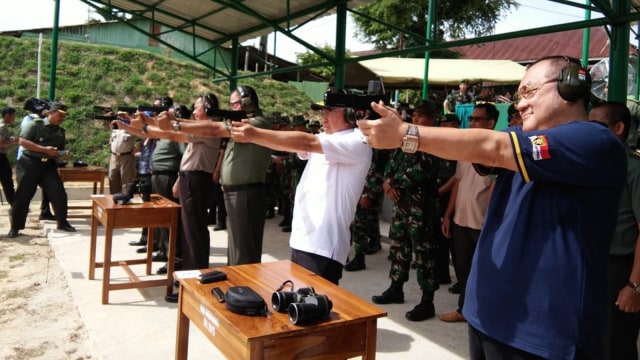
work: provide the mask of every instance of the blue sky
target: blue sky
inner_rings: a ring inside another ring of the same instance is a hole
[[[573,21],[578,21],[584,18],[584,10],[561,5],[550,1],[532,0],[520,0],[521,5],[518,10],[507,13],[496,25],[496,33],[501,33],[525,29],[530,27],[557,24]],[[26,29],[53,26],[53,18],[54,0],[0,0],[0,12],[2,16],[0,23],[0,31]],[[312,44],[321,46],[325,44],[333,45],[335,41],[335,19],[331,17],[326,17],[306,25],[295,34]],[[89,6],[77,0],[61,0],[59,25],[73,25],[85,23],[92,14],[89,10]],[[278,49],[277,55],[291,61],[295,61],[295,53],[304,52],[305,48],[280,34],[276,39]],[[353,37],[347,36],[347,47],[352,51],[357,51],[371,49],[370,45],[362,43]],[[347,33],[352,35],[354,27],[351,21],[347,27]],[[250,40],[244,44],[257,45],[257,40]],[[269,45],[271,52],[273,45],[274,39],[270,36]],[[573,1],[583,3],[585,1]]]

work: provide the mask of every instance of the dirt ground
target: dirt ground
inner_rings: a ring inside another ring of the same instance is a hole
[[[92,359],[92,344],[70,293],[66,279],[57,261],[44,233],[42,225],[37,219],[39,211],[39,203],[33,202],[25,230],[21,230],[21,236],[11,239],[6,236],[10,228],[8,212],[9,206],[6,202],[0,206],[0,359],[14,360],[19,359]]]

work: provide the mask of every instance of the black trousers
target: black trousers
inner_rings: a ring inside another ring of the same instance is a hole
[[[255,263],[260,263],[261,261],[264,227],[266,218],[267,200],[266,190],[264,184],[255,184],[254,186],[240,190],[234,191],[224,190],[225,205],[227,210],[228,256],[228,265],[235,265]]]
[[[180,202],[173,197],[172,187],[178,177],[178,173],[176,170],[175,173],[171,173],[153,174],[151,177],[152,191],[174,202]],[[154,228],[154,249],[155,249],[162,254],[168,255],[169,228]],[[177,239],[178,239],[177,244],[180,244],[182,236],[181,235],[180,224],[181,222],[179,217],[179,229]],[[180,245],[177,245],[177,250],[181,249]],[[180,257],[181,254],[176,256]]]
[[[5,153],[0,153],[0,182],[2,186],[5,197],[10,206],[13,204],[15,197],[15,190],[12,176],[13,174],[11,166],[7,157]]]
[[[452,235],[455,248],[456,258],[456,272],[458,276],[458,280],[460,287],[460,292],[458,302],[458,312],[461,312],[464,304],[464,300],[466,293],[466,288],[467,280],[471,270],[472,260],[480,233],[480,230],[464,227],[453,223],[452,228]]]
[[[216,223],[221,226],[225,226],[226,222],[227,213],[225,204],[224,197],[221,185],[218,183],[214,183],[213,190],[214,207],[216,210]]]
[[[335,284],[339,286],[339,281],[342,277],[343,265],[335,260],[319,255],[294,249],[291,249],[291,261],[301,266]]]
[[[191,270],[209,268],[210,236],[207,221],[208,216],[207,207],[212,194],[213,183],[212,174],[200,171],[188,172],[180,172],[180,179],[179,183],[181,210],[181,216],[183,235],[181,244],[182,260],[183,270]]]
[[[620,290],[626,286],[632,269],[634,258],[634,254],[630,254],[625,256],[609,256],[608,273],[608,299],[607,308],[609,316],[607,326],[606,346],[605,359],[610,360],[638,360],[637,342],[640,326],[640,313],[626,313],[620,310],[615,304]]]
[[[44,193],[48,195],[53,206],[56,219],[59,226],[63,225],[66,221],[68,208],[66,192],[58,172],[56,162],[52,160],[43,162],[36,158],[32,158],[23,154],[17,162],[16,167],[16,171],[18,179],[18,184],[14,203],[12,207],[11,228],[17,230],[24,228],[30,203],[35,193],[37,186],[41,187]]]

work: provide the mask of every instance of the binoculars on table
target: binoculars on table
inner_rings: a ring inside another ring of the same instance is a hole
[[[332,301],[325,295],[316,294],[314,288],[310,287],[302,288],[295,292],[291,291],[275,291],[272,296],[272,308],[279,312],[288,312],[289,319],[292,324],[298,325],[313,322],[328,317],[332,308]]]

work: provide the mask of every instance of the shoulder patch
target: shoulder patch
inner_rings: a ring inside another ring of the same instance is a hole
[[[537,135],[531,136],[529,138],[532,144],[532,155],[534,160],[543,160],[552,158],[549,152],[549,146],[548,141],[546,135]]]

